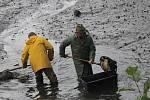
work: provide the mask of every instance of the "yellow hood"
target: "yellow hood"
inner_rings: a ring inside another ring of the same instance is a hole
[[[32,36],[26,43],[27,45],[31,45],[36,41],[37,37],[38,36]]]

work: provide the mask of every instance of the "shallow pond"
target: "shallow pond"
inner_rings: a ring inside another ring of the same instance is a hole
[[[59,43],[57,43],[53,42],[53,43],[55,47],[55,57],[53,63],[53,68],[57,75],[59,83],[59,91],[56,92],[56,95],[51,97],[52,100],[52,98],[58,100],[98,100],[96,99],[103,100],[133,100],[130,98],[134,98],[138,93],[134,92],[124,92],[117,94],[109,95],[111,94],[104,94],[106,95],[100,94],[86,93],[81,91],[76,88],[78,85],[77,77],[72,59],[70,58],[60,58],[58,53]],[[2,82],[0,86],[0,99],[5,100],[11,100],[11,99],[15,100],[19,100],[19,98],[22,98],[22,100],[32,100],[38,93],[38,92],[35,86],[36,86],[34,77],[34,73],[32,71],[30,67],[29,68],[16,70],[16,72],[20,73],[23,76],[29,75],[30,77],[26,82],[22,83],[18,80],[17,79],[8,81]],[[124,70],[127,68],[128,64],[132,63],[133,61],[129,59],[132,55],[132,54],[120,51],[112,47],[95,45],[97,50],[96,53],[96,60],[94,61],[98,62],[100,57],[105,55],[117,61],[118,65],[118,87],[120,88],[124,86],[128,86],[128,84],[126,76]],[[14,60],[18,61],[19,64],[20,58],[19,60],[20,53],[13,55],[12,54],[15,50],[11,50],[8,54],[8,59],[5,59],[9,61],[10,62],[4,62],[2,65],[10,68],[10,66],[14,68],[18,66],[13,66]],[[97,65],[92,65],[94,73],[97,73],[102,72],[102,69]],[[71,52],[70,47],[67,47],[66,53],[70,54],[71,56]],[[44,76],[44,82],[48,84],[50,84],[49,83],[48,79]],[[9,51],[10,45],[6,45],[5,50]],[[130,94],[131,96],[127,95]],[[51,93],[51,91],[48,92]]]

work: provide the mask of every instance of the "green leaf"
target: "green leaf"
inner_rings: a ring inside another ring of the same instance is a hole
[[[138,66],[129,66],[126,70],[127,75],[128,73],[129,78],[130,78],[135,81],[137,82],[141,80],[142,78],[141,73],[138,69]]]
[[[130,76],[134,76],[134,75],[136,72],[138,68],[137,66],[135,67],[129,66],[126,70],[127,74]]]
[[[136,100],[141,100],[141,97],[139,96],[137,96]]]
[[[143,94],[147,95],[147,93],[150,88],[150,79],[148,79],[144,84],[144,90]]]
[[[137,96],[136,100],[150,100],[150,98],[149,98],[145,96]]]
[[[126,91],[134,91],[136,90],[130,87],[124,88],[125,87],[121,88],[117,91],[119,92]]]
[[[136,82],[138,82],[142,79],[141,72],[138,70],[135,72],[133,77]]]
[[[143,96],[142,95],[141,100],[150,100],[150,98],[147,97],[147,96]]]

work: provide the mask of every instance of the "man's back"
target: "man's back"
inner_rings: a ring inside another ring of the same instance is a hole
[[[47,54],[47,50],[49,49],[53,49],[52,45],[44,38],[36,36],[31,37],[26,43],[26,46],[23,53],[25,55],[27,55],[28,53],[29,57],[30,63],[34,72],[36,72],[41,69],[46,68],[52,67],[49,59]]]
[[[26,44],[22,53],[22,58],[21,58],[23,66],[23,68],[26,68],[27,66],[28,58],[29,58],[31,66],[32,66],[32,70],[34,71],[35,75],[36,82],[37,84],[37,88],[39,92],[40,95],[46,95],[46,92],[44,88],[43,75],[42,73],[44,72],[47,77],[50,81],[51,85],[51,87],[56,88],[54,87],[58,87],[58,83],[56,75],[53,70],[50,60],[54,59],[53,58],[54,53],[53,51],[53,47],[45,38],[39,37],[33,32],[30,32],[28,36],[28,40],[29,39],[26,43]],[[47,55],[47,50],[48,52],[48,53]],[[53,53],[51,54],[49,54],[49,53]],[[53,52],[50,52],[51,51]]]
[[[42,58],[46,56],[47,55],[46,48],[45,49],[43,38],[39,37],[34,37],[36,38],[33,38],[27,42],[27,45],[29,45],[29,56],[30,58],[34,57],[38,58],[36,57]],[[44,56],[43,57],[43,55],[44,55]]]

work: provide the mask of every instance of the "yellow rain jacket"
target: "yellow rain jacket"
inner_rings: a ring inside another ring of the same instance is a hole
[[[26,43],[26,45],[23,51],[21,61],[22,59],[22,64],[27,64],[28,58],[29,58],[31,66],[32,66],[32,69],[35,73],[41,69],[46,68],[51,68],[52,66],[47,53],[47,50],[53,50],[53,46],[44,38],[36,36],[32,36]]]

